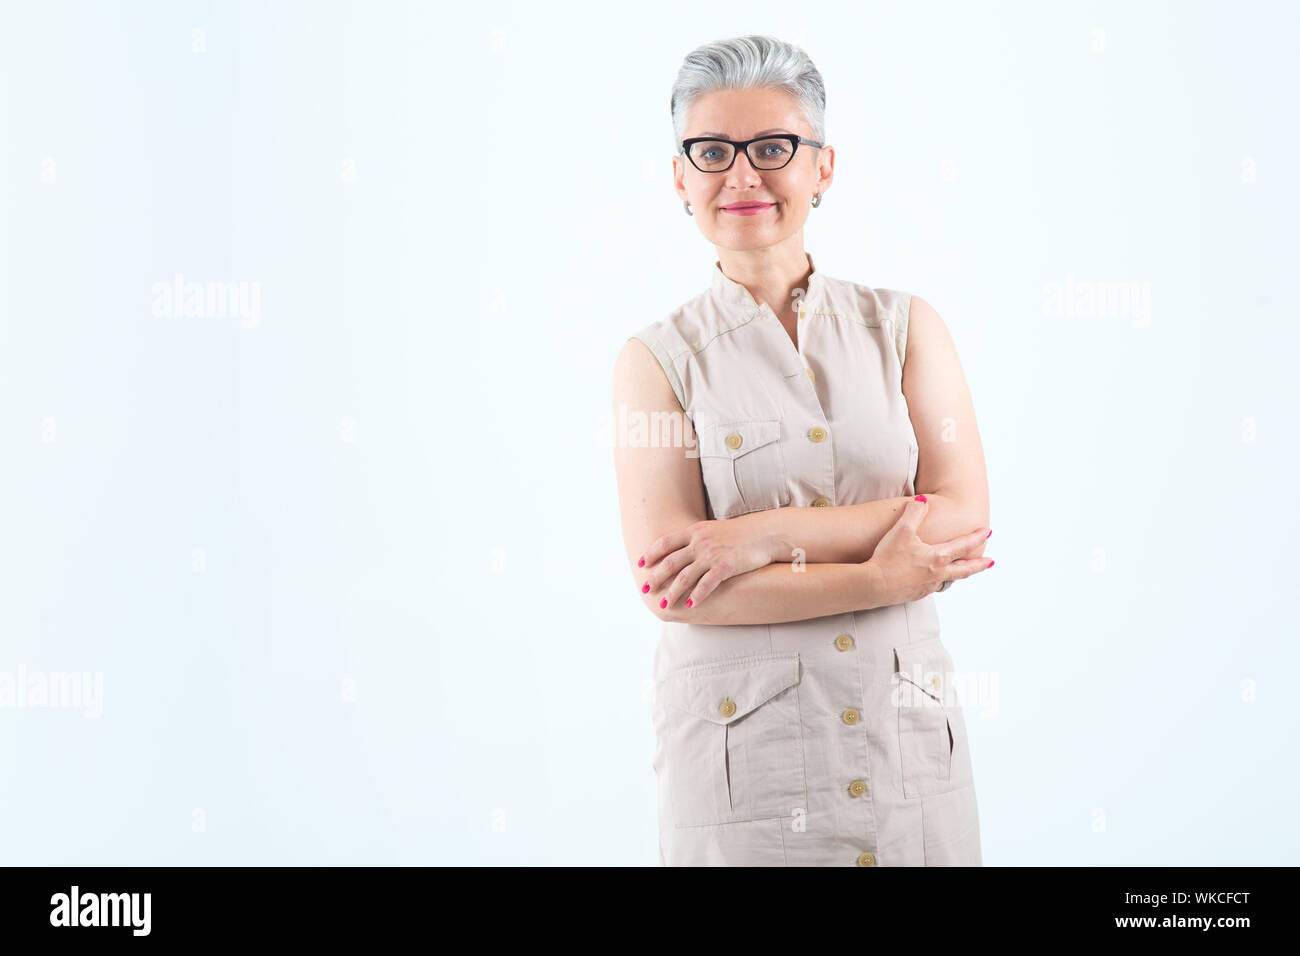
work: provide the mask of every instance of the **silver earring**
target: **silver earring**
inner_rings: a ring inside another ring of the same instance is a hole
[[[693,213],[691,209],[690,204],[688,200],[683,200],[684,208],[687,214],[693,216]]]
[[[821,201],[821,193],[816,193],[810,205],[815,208],[819,206]]]

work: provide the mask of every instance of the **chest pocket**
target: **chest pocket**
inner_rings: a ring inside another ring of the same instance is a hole
[[[781,444],[781,419],[752,419],[711,424],[697,430],[701,473],[708,499],[715,518],[722,519],[788,505],[791,499]]]

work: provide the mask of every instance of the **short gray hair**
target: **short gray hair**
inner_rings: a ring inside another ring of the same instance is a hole
[[[699,97],[721,90],[760,88],[779,88],[793,95],[799,102],[802,114],[811,129],[811,138],[825,144],[825,90],[822,76],[804,51],[796,46],[771,36],[749,35],[714,42],[699,47],[685,57],[672,90],[671,107],[674,140],[673,153],[680,153],[684,127],[690,107]]]

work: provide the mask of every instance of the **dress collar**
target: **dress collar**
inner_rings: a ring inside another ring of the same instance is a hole
[[[728,277],[722,272],[720,262],[716,260],[712,271],[711,291],[723,302],[734,305],[744,304],[754,308],[759,307],[748,289],[742,284]],[[817,269],[811,253],[805,253],[812,271],[808,280],[808,287],[803,300],[810,304],[820,300],[825,290],[826,277]]]

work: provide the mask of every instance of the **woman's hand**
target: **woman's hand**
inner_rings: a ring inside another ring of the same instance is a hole
[[[928,508],[928,503],[914,496],[907,504],[897,521],[880,540],[866,566],[873,569],[883,598],[881,606],[918,600],[937,591],[944,581],[963,579],[991,567],[994,561],[983,557],[962,557],[978,552],[991,532],[988,528],[980,528],[965,535],[935,545],[927,544],[916,534]]]
[[[775,561],[779,542],[771,535],[756,535],[750,525],[737,519],[697,521],[680,531],[663,536],[652,544],[642,557],[643,592],[656,591],[668,583],[661,607],[674,607],[684,596],[687,608],[696,606],[728,578],[763,567]]]

